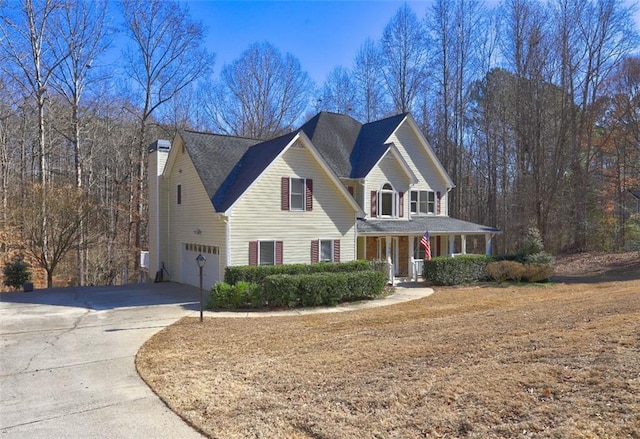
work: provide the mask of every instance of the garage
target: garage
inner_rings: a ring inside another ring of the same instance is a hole
[[[199,268],[196,259],[200,253],[206,258],[206,262],[203,268],[203,289],[209,289],[219,278],[219,246],[190,243],[186,243],[182,245],[182,283],[198,286],[200,281],[199,276]]]

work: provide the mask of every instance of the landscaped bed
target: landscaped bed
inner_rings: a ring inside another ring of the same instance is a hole
[[[289,438],[540,437],[640,437],[640,273],[634,276],[633,263],[621,281],[579,283],[563,284],[451,287],[439,287],[429,298],[388,307],[343,313],[285,317],[221,319],[208,317],[202,325],[196,318],[186,318],[157,334],[142,347],[136,362],[141,375],[169,406],[210,438]]]

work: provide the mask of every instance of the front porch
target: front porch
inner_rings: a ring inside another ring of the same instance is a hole
[[[389,278],[391,282],[398,280],[410,280],[417,281],[421,275],[423,263],[425,259],[425,250],[420,241],[425,231],[429,231],[430,240],[431,257],[443,256],[452,257],[468,254],[492,254],[492,238],[500,230],[448,217],[430,216],[432,217],[415,217],[410,220],[358,220],[357,259],[382,260],[387,261],[389,268]]]

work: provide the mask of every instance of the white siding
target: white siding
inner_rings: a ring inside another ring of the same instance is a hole
[[[355,211],[312,155],[305,147],[298,144],[289,148],[284,155],[269,167],[258,181],[241,197],[233,208],[230,227],[230,251],[231,256],[230,265],[247,265],[249,261],[249,242],[257,240],[283,240],[283,263],[311,263],[311,241],[318,239],[340,239],[340,251],[341,261],[355,260]],[[281,177],[313,178],[313,211],[282,211],[280,203],[281,199]]]
[[[390,141],[394,143],[411,169],[418,179],[418,183],[411,189],[418,190],[431,190],[435,192],[440,191],[442,195],[441,208],[441,215],[448,215],[448,208],[446,182],[439,171],[435,163],[429,156],[418,136],[412,128],[409,123],[405,122],[400,127],[395,134],[391,136]]]
[[[364,210],[368,218],[371,218],[371,191],[379,191],[385,183],[390,183],[397,192],[404,192],[404,216],[398,219],[408,219],[408,193],[411,181],[409,177],[398,161],[392,154],[388,153],[368,175],[365,189],[364,200]]]
[[[167,231],[168,254],[164,261],[172,280],[182,282],[182,250],[185,243],[191,243],[218,246],[220,250],[220,265],[218,278],[222,279],[224,272],[224,264],[226,256],[225,241],[225,225],[220,216],[216,215],[211,201],[208,196],[187,153],[182,151],[182,145],[177,141],[172,150],[172,154],[176,154],[166,177],[166,188],[165,192],[169,227]],[[182,187],[182,203],[177,205],[177,187],[180,183]],[[193,260],[194,268],[197,263]]]

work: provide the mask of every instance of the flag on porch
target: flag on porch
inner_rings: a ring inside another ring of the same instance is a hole
[[[427,231],[426,230],[420,241],[420,244],[424,247],[425,251],[425,259],[427,260],[431,260],[431,252],[430,247],[429,232]]]

